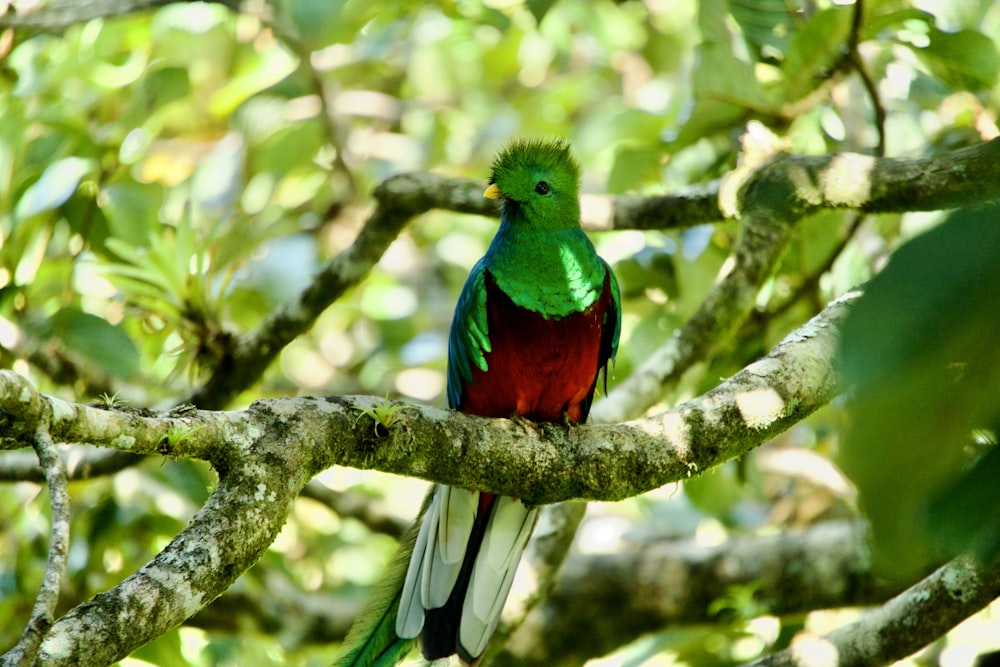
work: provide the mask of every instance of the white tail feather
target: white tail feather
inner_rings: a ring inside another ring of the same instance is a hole
[[[480,551],[472,572],[470,584],[465,599],[459,631],[459,641],[469,655],[478,656],[483,652],[497,624],[512,583],[521,554],[531,533],[538,514],[537,508],[527,508],[517,499],[501,496],[496,499]]]
[[[442,503],[439,518],[438,538],[441,558],[447,564],[459,564],[463,561],[475,518],[478,510],[479,492],[450,487],[442,487]]]
[[[423,558],[430,536],[432,525],[436,523],[424,520],[419,530],[414,546],[401,593],[400,602],[396,620],[396,633],[398,637],[411,639],[417,637],[422,630],[424,619],[424,611],[420,589],[423,578]],[[439,504],[438,496],[436,492],[427,509],[425,516],[432,516]],[[416,557],[419,553],[421,557]]]
[[[424,522],[432,521],[436,524],[431,530],[431,537],[424,557],[422,591],[424,609],[437,609],[446,603],[459,576],[478,507],[479,493],[453,487],[439,486],[436,495],[438,516],[425,515]]]

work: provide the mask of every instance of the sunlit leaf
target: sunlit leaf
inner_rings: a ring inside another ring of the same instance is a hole
[[[84,177],[94,169],[93,161],[78,157],[69,157],[57,161],[48,166],[39,179],[26,190],[17,203],[14,211],[16,218],[23,219],[59,207],[71,197]]]
[[[962,30],[953,34],[932,28],[929,32],[929,44],[923,47],[908,44],[933,74],[948,85],[955,88],[971,90],[990,89],[996,84],[1000,67],[996,45],[993,41],[981,33],[973,30]]]
[[[747,42],[759,60],[779,59],[784,56],[790,38],[796,29],[794,13],[795,9],[787,0],[729,0],[730,13],[739,26]]]
[[[897,29],[908,21],[917,22],[929,26],[934,25],[934,16],[928,12],[914,8],[894,9],[894,3],[888,2],[886,3],[879,3],[873,6],[866,6],[865,19],[862,25],[860,38],[864,40],[880,38],[882,32],[891,29]],[[878,12],[879,8],[891,10],[883,14]]]
[[[297,59],[284,49],[275,48],[248,58],[212,99],[210,107],[213,113],[222,116],[230,114],[242,103],[253,95],[262,91],[279,82],[293,72],[298,63]]]

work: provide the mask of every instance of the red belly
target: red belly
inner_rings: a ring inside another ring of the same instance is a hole
[[[602,325],[610,296],[610,287],[606,282],[604,294],[585,311],[552,320],[518,306],[496,286],[492,276],[486,275],[488,325],[491,351],[486,354],[487,372],[473,366],[472,381],[465,389],[459,409],[464,412],[490,417],[508,417],[517,414],[533,421],[560,421],[564,414],[577,423],[586,419],[599,368]]]

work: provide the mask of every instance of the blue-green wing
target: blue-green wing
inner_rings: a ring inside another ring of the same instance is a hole
[[[609,278],[611,295],[605,313],[602,329],[598,363],[598,372],[603,371],[603,389],[607,395],[608,366],[616,357],[621,330],[621,302],[620,289],[615,275],[606,261],[600,258]],[[593,397],[593,390],[592,388],[585,411],[589,413],[590,403]],[[597,379],[595,378],[595,388]]]
[[[488,369],[485,356],[491,349],[489,338],[486,303],[486,267],[484,258],[475,265],[466,282],[458,299],[449,335],[447,379],[447,392],[449,408],[458,408],[463,397],[464,389],[472,380],[473,367],[477,367],[484,372]]]
[[[599,366],[604,367],[615,359],[617,353],[621,329],[622,318],[620,289],[616,278],[609,264],[601,258],[603,264],[610,278],[611,300],[605,315],[604,325],[602,329],[602,337],[599,361]]]

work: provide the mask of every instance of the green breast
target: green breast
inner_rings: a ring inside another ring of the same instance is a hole
[[[588,237],[578,228],[559,230],[504,229],[502,224],[485,258],[487,266],[498,286],[519,306],[541,314],[548,318],[560,318],[570,314],[583,311],[597,301],[603,290],[606,270]]]

